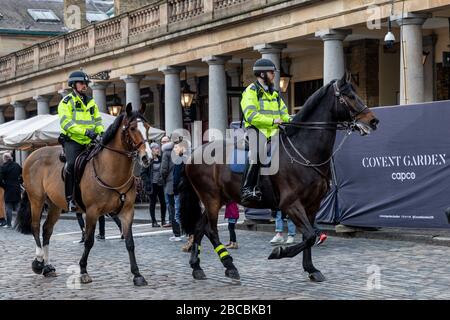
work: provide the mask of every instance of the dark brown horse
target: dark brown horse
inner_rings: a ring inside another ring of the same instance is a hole
[[[303,267],[312,281],[324,281],[324,276],[312,265],[311,248],[315,242],[316,236],[312,226],[321,202],[329,187],[330,175],[330,162],[333,152],[337,129],[359,130],[363,135],[377,128],[378,120],[356,94],[347,74],[341,80],[331,82],[312,95],[305,104],[303,110],[296,115],[290,124],[285,124],[279,138],[279,169],[276,174],[261,176],[260,185],[264,196],[262,202],[250,204],[246,207],[280,209],[289,216],[303,235],[303,242],[292,246],[275,248],[268,259],[277,259],[294,256],[303,251]],[[198,164],[197,158],[201,158],[205,149],[223,148],[226,144],[222,141],[215,141],[194,150],[191,157],[195,160],[185,165],[186,178],[181,189],[181,223],[186,232],[194,234],[194,243],[189,263],[193,269],[193,278],[198,279],[205,279],[206,277],[200,265],[201,242],[204,235],[208,237],[226,270],[224,274],[232,279],[239,279],[240,277],[231,257],[219,240],[217,222],[220,208],[229,201],[240,202],[240,188],[242,176],[231,171],[224,158],[212,164]],[[199,199],[204,204],[204,212],[202,215]],[[227,144],[227,148],[233,147]]]
[[[93,281],[87,272],[87,261],[89,253],[94,243],[94,235],[97,219],[105,213],[116,213],[120,219],[122,224],[122,231],[129,255],[134,284],[139,286],[146,285],[146,281],[140,273],[136,262],[132,232],[132,223],[134,215],[134,204],[136,195],[133,171],[135,157],[144,166],[148,166],[151,153],[148,141],[148,134],[149,124],[139,112],[133,112],[129,103],[125,113],[120,114],[102,137],[102,148],[95,157],[87,163],[80,185],[82,200],[86,208],[86,233],[85,248],[80,264],[81,283],[88,283]],[[49,262],[49,242],[55,224],[59,218],[62,209],[68,210],[64,192],[64,185],[61,175],[63,164],[59,159],[61,146],[41,148],[32,153],[26,160],[23,167],[23,177],[25,190],[19,210],[16,222],[16,229],[25,234],[32,233],[36,244],[36,258],[32,264],[32,268],[35,273],[47,276],[56,276],[55,269]],[[42,229],[43,235],[43,242],[41,246],[40,233],[40,227],[41,213],[45,202],[48,206],[48,214]]]

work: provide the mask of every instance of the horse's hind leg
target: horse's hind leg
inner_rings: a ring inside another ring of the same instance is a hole
[[[133,282],[135,286],[144,286],[148,284],[144,277],[140,274],[135,255],[135,248],[133,236],[132,231],[132,223],[134,215],[133,209],[129,207],[129,209],[122,212],[119,217],[121,221],[122,231],[125,241],[126,246],[129,256],[130,261],[131,271],[134,275]]]
[[[207,223],[208,219],[205,213],[197,223],[194,234],[194,238],[191,252],[191,256],[189,262],[193,270],[192,274],[195,280],[203,280],[207,278],[203,270],[200,265],[201,242],[204,235],[204,230]]]
[[[214,211],[207,211],[208,215],[208,222],[205,226],[205,234],[209,239],[213,246],[215,251],[218,255],[224,267],[226,268],[225,273],[226,276],[234,280],[240,280],[240,276],[238,271],[233,263],[233,259],[225,247],[220,241],[217,227],[217,223],[218,213],[220,209],[220,206],[215,208],[214,207]]]
[[[54,267],[50,264],[49,257],[49,243],[53,230],[54,226],[58,220],[61,212],[61,210],[53,204],[49,204],[48,215],[47,213],[47,218],[43,226],[43,246],[44,262],[43,275],[46,277],[56,277],[56,271]]]
[[[44,251],[43,251],[40,239],[40,226],[41,214],[43,206],[43,201],[35,200],[30,197],[30,205],[32,218],[31,221],[31,227],[36,246],[36,256],[32,264],[32,269],[34,273],[38,274],[42,274],[44,267]]]

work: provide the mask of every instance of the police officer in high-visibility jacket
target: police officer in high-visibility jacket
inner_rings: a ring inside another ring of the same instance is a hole
[[[262,140],[268,140],[278,132],[278,125],[284,122],[289,122],[290,118],[288,113],[288,109],[276,90],[274,88],[274,83],[276,67],[272,61],[267,59],[260,59],[255,62],[253,69],[254,74],[258,79],[246,88],[242,95],[241,103],[245,124],[246,130],[258,130],[258,144],[267,142]],[[241,189],[241,198],[242,204],[255,201],[260,201],[262,195],[257,184],[259,175],[260,163],[259,155],[255,163],[249,160],[244,174]],[[254,153],[258,150],[250,150]]]
[[[94,99],[86,95],[87,88],[90,81],[89,76],[82,71],[75,71],[70,74],[68,81],[68,85],[72,88],[72,92],[63,98],[58,105],[58,114],[60,119],[61,135],[64,141],[63,145],[66,158],[65,185],[65,193],[68,204],[68,211],[73,212],[77,209],[73,198],[74,182],[74,165],[77,157],[87,146],[92,140],[96,140],[97,136],[103,134],[104,130],[100,113]]]

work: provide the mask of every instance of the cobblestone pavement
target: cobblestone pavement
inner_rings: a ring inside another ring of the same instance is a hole
[[[0,245],[2,256],[0,267],[0,299],[7,299],[313,299],[450,299],[450,248],[399,241],[329,238],[324,246],[314,248],[313,256],[316,267],[328,278],[324,283],[311,283],[301,268],[301,256],[279,260],[266,260],[272,249],[269,243],[273,233],[244,231],[238,230],[237,235],[240,248],[231,252],[242,278],[240,285],[234,284],[224,276],[224,270],[207,238],[203,242],[202,265],[209,279],[202,281],[193,281],[188,263],[189,254],[181,252],[180,248],[183,242],[169,242],[170,230],[154,229],[147,225],[136,225],[134,229],[137,259],[142,273],[149,283],[146,287],[137,288],[133,286],[128,257],[124,242],[119,239],[117,227],[109,220],[107,224],[107,241],[96,241],[90,256],[88,267],[93,283],[77,288],[75,282],[79,259],[83,250],[83,245],[76,243],[80,236],[76,222],[69,220],[59,220],[50,247],[51,262],[57,269],[58,277],[49,279],[34,274],[31,270],[31,263],[34,258],[34,242],[31,236],[25,236],[11,230],[0,229]],[[225,226],[221,226],[221,238],[224,243],[228,241],[228,232]]]

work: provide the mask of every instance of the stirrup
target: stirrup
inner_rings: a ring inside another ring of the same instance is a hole
[[[77,207],[74,202],[75,201],[71,200],[69,201],[68,202],[68,212],[74,213],[75,212],[76,212]]]

